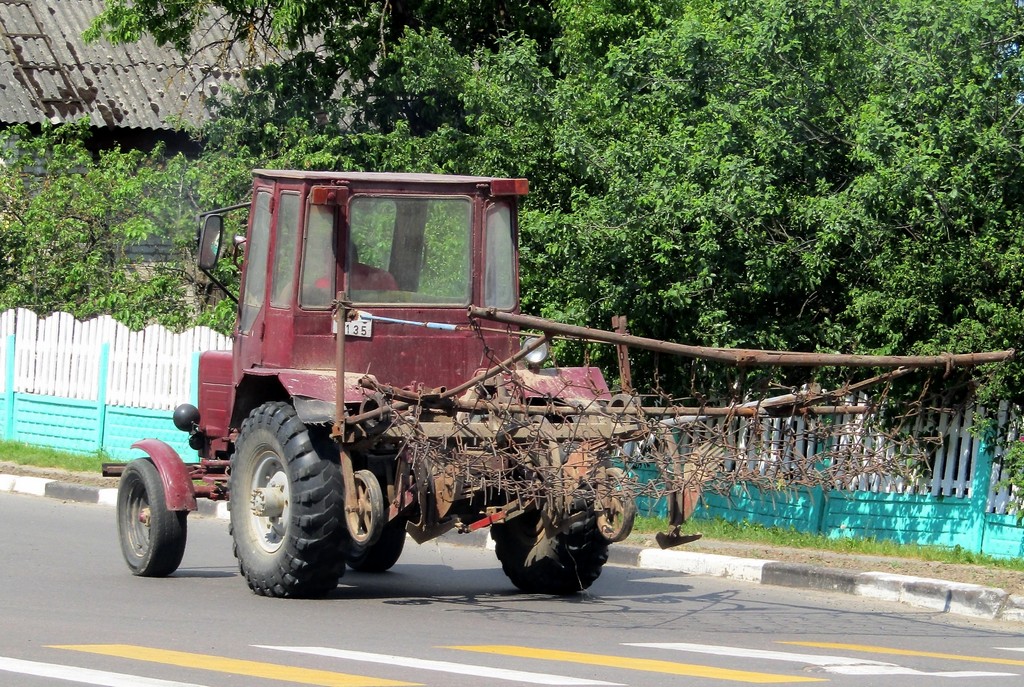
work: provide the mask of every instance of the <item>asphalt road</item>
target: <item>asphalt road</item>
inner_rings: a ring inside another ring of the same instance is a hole
[[[633,686],[827,683],[840,686],[951,685],[1007,686],[1024,684],[1024,640],[1017,625],[975,621],[858,598],[610,566],[589,593],[568,599],[517,594],[502,574],[492,552],[477,548],[410,543],[400,563],[386,575],[347,574],[331,598],[313,601],[274,600],[253,596],[237,573],[224,521],[191,518],[189,544],[182,567],[171,579],[132,578],[120,557],[112,509],[0,492],[3,551],[0,566],[0,686],[107,685],[114,687],[259,687],[300,684],[349,687],[507,685],[629,685]]]

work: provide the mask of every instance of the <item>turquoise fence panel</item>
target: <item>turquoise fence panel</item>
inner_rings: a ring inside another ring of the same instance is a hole
[[[637,508],[638,514],[645,516],[666,518],[668,514],[667,509],[667,501],[663,498],[657,498],[644,495],[637,498]],[[629,474],[636,479],[642,484],[658,478],[658,471],[656,467],[644,464],[630,466]]]
[[[987,514],[982,552],[993,557],[1004,558],[1024,558],[1024,527],[1019,526],[1016,515],[1009,515]]]
[[[970,495],[971,507],[970,512],[971,518],[970,529],[973,537],[962,545],[973,553],[983,551],[986,534],[988,501],[991,490],[995,443],[994,438],[995,429],[990,426],[982,431],[979,449],[974,459]]]
[[[850,495],[836,494],[829,498],[822,533],[835,537],[857,537],[874,538],[908,544],[951,546],[964,543],[971,533],[973,525],[970,500],[951,497],[933,497],[925,495],[895,494],[881,494],[869,492],[855,492]]]
[[[864,492],[822,494],[819,490],[762,494],[755,489],[744,490],[734,489],[729,495],[705,494],[694,517],[701,518],[720,518],[734,522],[748,521],[768,527],[775,527],[836,537],[871,537],[899,542],[947,546],[963,545],[972,527],[971,503],[966,499]]]
[[[99,435],[100,411],[96,402],[29,394],[14,394],[14,425],[13,440],[35,445],[46,446],[62,450],[83,453],[95,452],[99,447]]]
[[[953,546],[971,524],[970,503],[963,499],[935,499],[925,496],[885,494],[866,492],[822,494],[816,491],[790,492],[762,495],[752,489],[747,493],[736,491],[728,496],[705,495],[696,517],[719,517],[731,521],[748,521],[768,526],[838,537],[852,536],[873,537],[901,542]]]
[[[639,515],[643,516],[665,518],[668,516],[667,503],[664,498],[654,498],[644,495],[637,498],[637,511]]]
[[[185,462],[198,462],[198,453],[188,446],[188,435],[176,429],[172,421],[172,411],[114,406],[107,406],[104,451],[114,460],[125,461],[145,455],[142,451],[130,449],[132,444],[142,439],[155,438],[165,442],[175,449]]]
[[[814,496],[806,491],[762,494],[757,489],[751,488],[746,490],[735,488],[727,495],[705,494],[695,514],[697,518],[714,518],[719,517],[732,522],[748,521],[768,527],[776,527],[804,532],[817,532],[818,524],[818,511]]]
[[[5,391],[0,394],[0,430],[2,433],[1,438],[5,440],[11,440],[13,436],[13,421],[14,417],[13,410],[13,392]]]
[[[100,449],[105,445],[105,437],[107,425],[107,397],[108,393],[110,345],[109,343],[103,343],[100,349],[98,384],[97,403],[100,413],[99,419],[97,444]]]
[[[188,435],[176,429],[172,421],[172,411],[106,406],[103,413],[95,402],[25,394],[14,394],[13,433],[4,439],[78,453],[94,453],[102,448],[113,460],[128,460],[145,455],[140,451],[131,449],[131,445],[140,439],[155,438],[165,442],[175,449],[185,462],[198,462],[197,452],[188,446]],[[5,404],[0,403],[0,420],[7,420],[3,415]]]

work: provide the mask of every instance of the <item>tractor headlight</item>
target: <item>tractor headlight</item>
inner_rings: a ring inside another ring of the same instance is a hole
[[[550,354],[548,343],[544,342],[526,355],[525,360],[530,366],[538,366],[547,360]],[[525,340],[522,345],[522,350],[537,343],[539,337],[530,337]]]

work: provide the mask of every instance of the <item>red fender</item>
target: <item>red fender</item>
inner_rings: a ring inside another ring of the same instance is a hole
[[[196,511],[197,507],[194,485],[189,470],[173,448],[166,443],[156,439],[145,439],[134,443],[131,448],[145,451],[157,469],[163,483],[166,508],[171,511]]]

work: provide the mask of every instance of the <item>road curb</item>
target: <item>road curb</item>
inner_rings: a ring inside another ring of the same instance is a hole
[[[99,489],[95,487],[61,482],[57,481],[49,481],[43,485],[44,493],[46,497],[69,501],[92,503],[99,503]]]
[[[860,573],[844,570],[812,565],[770,561],[763,567],[761,583],[789,587],[810,589],[847,594],[855,594]]]
[[[983,619],[1024,622],[1024,596],[1011,595],[1002,589],[935,579],[866,571],[851,571],[812,565],[689,552],[635,548],[637,553],[620,552],[619,559],[628,560],[635,554],[640,568],[664,570],[690,574],[722,577],[770,585],[847,594],[900,603],[930,610]]]
[[[1024,623],[1024,596],[1008,594],[1005,590],[977,585],[869,571],[860,572],[772,560],[755,559],[685,551],[651,549],[624,544],[610,546],[608,562],[614,565],[705,576],[720,577],[770,585],[846,594],[886,601],[893,601],[934,611],[976,618]],[[115,507],[117,490],[62,482],[46,478],[0,474],[0,491]],[[227,502],[201,499],[197,513],[201,516],[227,520],[229,516]],[[446,542],[469,546],[487,546],[491,538],[482,532],[446,538]]]

